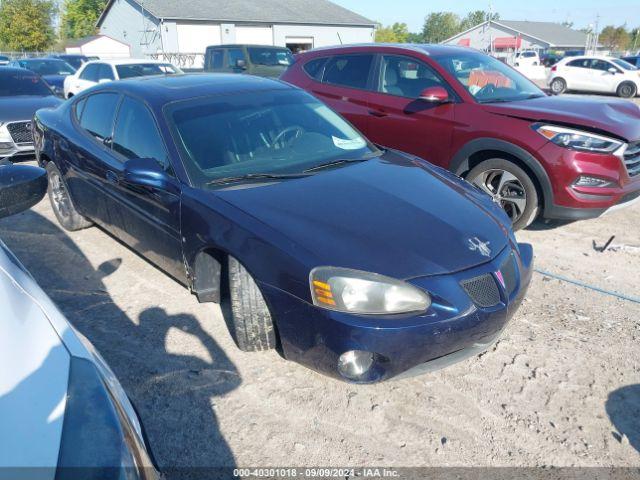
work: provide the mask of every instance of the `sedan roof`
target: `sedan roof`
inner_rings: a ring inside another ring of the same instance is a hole
[[[196,73],[194,74],[183,74],[140,77],[105,84],[103,88],[107,90],[129,92],[143,98],[152,104],[161,105],[173,101],[224,94],[253,91],[262,91],[278,89],[286,90],[295,88],[283,82],[255,76],[232,74],[224,74]],[[93,87],[92,92],[98,92]]]

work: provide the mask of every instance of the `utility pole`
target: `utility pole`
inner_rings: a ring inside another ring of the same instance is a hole
[[[493,45],[492,24],[492,20],[493,14],[492,5],[493,4],[489,3],[489,16],[488,20],[489,36],[490,41],[489,50],[489,54],[493,56]]]

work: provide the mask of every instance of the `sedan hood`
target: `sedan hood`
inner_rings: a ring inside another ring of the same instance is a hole
[[[474,194],[462,183],[444,178],[424,162],[389,152],[382,157],[357,164],[320,172],[309,177],[279,181],[267,184],[252,184],[218,190],[214,194],[288,237],[298,247],[311,253],[319,265],[339,266],[383,274],[402,279],[460,271],[485,262],[500,252],[508,241],[505,227],[474,199]],[[477,248],[480,241],[490,249]]]
[[[38,109],[45,108],[56,107],[62,103],[62,100],[52,95],[47,97],[37,96],[22,96],[0,97],[0,123],[12,121],[18,121],[31,120]]]
[[[634,103],[624,100],[561,96],[546,96],[534,99],[497,104],[487,104],[483,105],[486,111],[496,114],[504,115],[536,121],[566,124],[585,127],[591,130],[612,134],[628,141],[635,141],[640,140],[640,108]]]

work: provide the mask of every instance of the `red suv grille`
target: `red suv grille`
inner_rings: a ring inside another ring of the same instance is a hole
[[[630,177],[640,174],[640,141],[633,143],[629,144],[624,154],[624,160],[627,171]]]

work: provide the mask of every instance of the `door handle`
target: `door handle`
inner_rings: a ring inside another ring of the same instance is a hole
[[[368,112],[370,115],[381,118],[382,117],[386,117],[388,114],[385,112],[380,110],[376,110],[370,109]]]
[[[107,171],[106,174],[106,179],[109,183],[116,184],[119,182],[119,178],[117,174],[115,172],[111,171]]]

